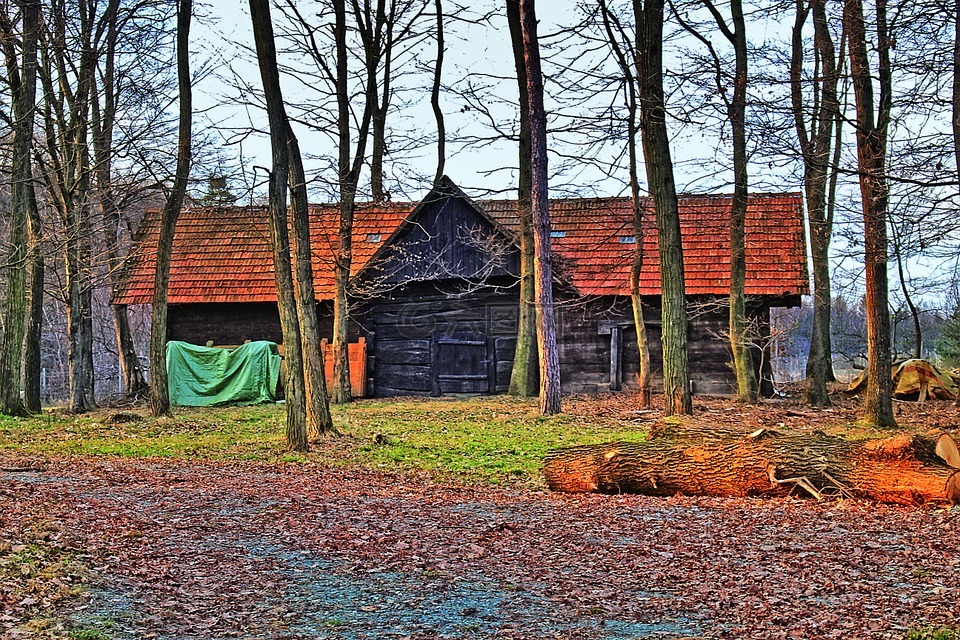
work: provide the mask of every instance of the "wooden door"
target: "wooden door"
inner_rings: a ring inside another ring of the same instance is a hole
[[[492,356],[493,350],[489,347],[487,338],[481,334],[447,336],[438,334],[434,337],[433,362],[433,395],[456,394],[486,394],[492,392],[491,373],[496,371]]]

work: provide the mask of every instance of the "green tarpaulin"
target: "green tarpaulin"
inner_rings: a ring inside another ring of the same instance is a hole
[[[169,341],[166,358],[170,401],[172,405],[185,406],[250,405],[275,401],[282,357],[278,355],[276,343],[267,341],[250,342],[234,349],[209,348],[178,341]]]

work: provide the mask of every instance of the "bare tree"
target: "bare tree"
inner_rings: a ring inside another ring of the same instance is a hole
[[[3,335],[0,344],[0,413],[17,416],[26,414],[26,408],[21,397],[21,357],[26,329],[25,324],[27,305],[27,260],[29,233],[28,226],[36,214],[37,204],[34,192],[31,152],[34,128],[38,41],[41,22],[40,1],[24,0],[21,4],[21,32],[19,53],[15,44],[14,19],[6,5],[0,18],[0,27],[13,107],[13,138],[12,201],[10,225],[10,249],[7,259],[7,273],[6,294],[3,307]]]
[[[43,91],[44,154],[38,158],[41,176],[63,232],[65,282],[62,291],[67,310],[69,349],[70,407],[72,411],[83,412],[96,407],[93,350],[92,296],[95,284],[93,270],[93,250],[92,181],[89,142],[89,114],[97,46],[97,26],[96,3],[84,0],[73,5],[57,2],[50,7],[40,41],[41,50],[39,76]]]
[[[307,430],[321,435],[333,431],[328,402],[316,309],[316,297],[313,284],[307,188],[299,146],[287,116],[282,97],[269,5],[265,0],[251,0],[251,14],[271,133],[274,163],[271,179],[271,237],[273,241],[279,305],[285,346],[288,335],[294,337],[287,354],[290,370],[303,381],[293,379],[294,387],[303,386],[305,399],[304,406]],[[301,423],[301,419],[288,414],[288,445],[295,450],[307,450],[306,435],[290,425]],[[294,277],[290,277],[290,252],[284,248],[287,223],[285,213],[287,184],[292,194],[290,244],[293,251]],[[293,300],[294,310],[282,308]]]
[[[438,162],[434,182],[438,182],[444,174],[446,152],[445,150],[446,134],[443,113],[440,106],[439,100],[444,52],[443,14],[442,0],[435,0],[436,20],[437,55],[434,70],[434,75],[431,93],[431,104],[437,124]]]
[[[115,287],[119,285],[122,261],[117,245],[122,213],[115,190],[113,177],[114,139],[118,102],[117,92],[116,53],[120,31],[134,14],[128,11],[123,19],[120,15],[120,0],[109,0],[103,16],[101,30],[105,32],[101,51],[98,57],[102,67],[102,74],[94,74],[91,99],[92,115],[91,119],[95,181],[98,189],[101,209],[104,221],[104,239],[107,255],[107,263],[111,284]],[[112,305],[115,334],[124,390],[130,397],[138,397],[148,389],[135,348],[126,305]]]
[[[177,63],[179,94],[179,133],[176,169],[174,180],[161,214],[152,305],[152,316],[150,350],[151,370],[151,409],[154,416],[169,415],[170,409],[166,360],[167,322],[167,294],[172,249],[177,220],[183,205],[190,171],[192,155],[192,83],[189,60],[189,34],[192,10],[192,0],[178,0],[177,25]]]
[[[887,216],[888,194],[886,171],[887,128],[889,124],[892,102],[892,78],[889,53],[891,44],[887,25],[886,0],[876,0],[876,41],[871,43],[877,50],[880,96],[875,110],[872,74],[867,51],[868,44],[862,0],[845,0],[843,17],[849,43],[850,69],[856,102],[856,130],[859,178],[863,210],[867,324],[867,388],[864,396],[863,421],[874,426],[889,427],[896,424],[892,409],[891,357],[887,262]]]
[[[806,401],[813,406],[830,406],[827,381],[834,380],[830,334],[830,313],[832,297],[830,278],[829,249],[833,231],[833,216],[842,124],[838,85],[844,57],[842,35],[840,51],[836,52],[826,13],[826,0],[796,1],[796,20],[792,32],[790,75],[792,109],[803,165],[805,198],[809,223],[814,284],[812,333],[806,370],[807,374]],[[814,72],[808,82],[811,86],[809,98],[804,97],[804,49],[803,28],[812,13]]]
[[[631,41],[622,22],[610,9],[605,0],[600,0],[599,4],[604,28],[607,38],[625,82],[624,90],[627,104],[627,149],[634,231],[636,245],[630,280],[632,307],[639,354],[638,382],[641,408],[649,408],[651,404],[651,374],[650,353],[643,313],[644,304],[640,295],[640,279],[644,263],[644,204],[641,199],[639,179],[639,161],[637,145],[638,129],[638,116],[637,83],[634,71],[636,67],[636,33]]]
[[[687,341],[687,313],[678,203],[666,123],[666,109],[663,85],[663,42],[664,0],[633,0],[636,35],[638,91],[640,106],[640,129],[648,184],[653,199],[656,218],[661,281],[662,344],[665,411],[667,415],[692,413],[688,366]]]
[[[531,186],[531,133],[529,116],[530,108],[526,69],[523,52],[523,38],[520,17],[519,0],[506,0],[506,14],[512,42],[513,59],[518,83],[520,113],[518,143],[519,154],[518,189],[518,209],[520,252],[520,276],[517,338],[509,389],[511,395],[522,397],[532,397],[538,393],[538,373],[536,299],[536,290],[534,274],[535,251],[532,219]]]
[[[732,133],[734,188],[731,210],[730,237],[731,260],[730,264],[729,337],[737,386],[737,397],[741,402],[756,403],[758,395],[758,385],[749,343],[745,288],[746,273],[745,230],[748,196],[748,167],[746,123],[748,68],[746,28],[742,0],[730,0],[731,26],[711,0],[702,0],[721,33],[733,48],[734,55],[733,92],[728,97],[726,67],[709,39],[677,14],[682,26],[708,48],[713,63],[718,92],[723,102]]]
[[[519,0],[519,10],[529,105],[529,112],[523,115],[530,121],[531,141],[531,203],[534,244],[534,274],[537,304],[537,334],[539,353],[540,392],[539,397],[540,410],[543,415],[552,415],[561,412],[560,395],[560,372],[553,303],[553,281],[551,258],[547,158],[546,116],[543,100],[543,79],[541,68],[534,0]]]

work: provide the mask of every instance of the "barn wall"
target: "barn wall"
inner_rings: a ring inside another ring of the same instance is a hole
[[[204,303],[169,305],[168,310],[168,340],[179,340],[201,345],[211,340],[218,345],[228,345],[241,344],[247,340],[267,340],[282,344],[282,335],[277,305],[273,303]],[[318,323],[321,337],[332,339],[332,303],[325,301],[318,303]],[[354,341],[362,328],[354,326],[351,335]]]
[[[473,287],[453,282],[422,283],[397,288],[356,310],[350,340],[363,335],[368,339],[368,396],[435,395],[501,393],[507,391],[513,362],[517,316],[518,293],[507,277],[496,287]],[[611,342],[619,326],[622,388],[636,389],[639,358],[629,302],[626,298],[576,299],[559,295],[557,308],[558,340],[563,393],[597,393],[611,390]],[[198,344],[240,344],[247,340],[270,340],[282,344],[278,312],[273,303],[225,303],[213,304],[170,305],[167,338]],[[691,379],[695,395],[728,395],[736,392],[726,338],[727,310],[722,304],[708,305],[700,301],[692,306],[688,345]],[[659,310],[655,299],[646,308],[654,388],[660,390],[662,366]],[[321,336],[332,338],[332,311],[328,302],[317,304]],[[764,305],[750,309],[763,335],[769,334],[769,307]],[[762,358],[763,379],[771,379],[770,357]],[[755,364],[761,368],[761,359],[756,351]],[[768,393],[772,389],[768,381],[762,390]]]
[[[442,282],[412,285],[396,289],[365,306],[360,312],[361,322],[368,330],[368,393],[375,396],[480,394],[504,392],[508,388],[515,343],[518,297],[516,286],[505,280],[502,287],[467,288],[464,283]]]

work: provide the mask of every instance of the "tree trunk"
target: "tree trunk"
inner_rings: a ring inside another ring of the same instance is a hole
[[[31,155],[36,97],[38,36],[41,18],[39,1],[24,1],[22,5],[21,61],[18,69],[16,53],[10,51],[12,44],[6,45],[8,80],[12,94],[14,122],[11,183],[10,249],[6,258],[7,279],[3,311],[3,334],[0,343],[0,413],[16,416],[26,415],[26,409],[21,398],[21,367],[25,332],[28,223],[33,214],[31,207],[36,208],[33,186]],[[6,34],[9,43],[13,42],[12,34]],[[5,30],[12,29],[12,25],[5,25]]]
[[[634,65],[630,63],[618,37],[617,32],[624,33],[622,27],[610,12],[605,1],[601,0],[599,4],[604,27],[609,43],[623,75],[626,86],[627,110],[627,146],[635,244],[634,258],[630,276],[631,304],[637,337],[639,364],[637,376],[640,408],[649,408],[652,402],[651,389],[650,353],[643,313],[643,303],[640,293],[640,282],[644,261],[644,207],[641,199],[638,170],[638,159],[636,139],[638,135],[637,124],[637,82],[633,72]],[[617,26],[617,31],[614,30],[614,22]]]
[[[394,39],[394,29],[397,16],[396,5],[391,2],[389,14],[385,15],[385,34],[383,54],[384,61],[382,92],[379,97],[379,101],[374,100],[374,108],[372,114],[372,131],[370,172],[371,176],[371,194],[373,202],[381,202],[389,199],[389,195],[384,186],[383,163],[386,152],[386,132],[387,112],[390,104],[391,94],[391,80]]]
[[[954,5],[954,30],[955,40],[953,50],[952,71],[953,69],[952,100],[952,123],[954,150],[956,165],[956,170],[960,178],[960,0],[955,0]]]
[[[192,91],[189,62],[189,33],[192,8],[192,0],[178,0],[177,23],[177,58],[179,93],[179,133],[176,172],[172,188],[161,214],[152,307],[152,318],[150,352],[151,392],[151,409],[154,416],[170,415],[170,410],[167,370],[165,361],[167,333],[167,293],[172,247],[177,220],[184,201],[191,163]]]
[[[821,434],[783,434],[762,429],[748,435],[711,430],[682,431],[678,433],[641,443],[621,442],[565,448],[548,452],[543,473],[551,490],[570,492],[635,493],[650,495],[780,496],[797,493],[816,496],[839,495],[896,504],[957,503],[960,499],[960,474],[938,455],[938,448],[956,444],[946,433],[934,438],[916,435],[902,435],[880,440],[850,441]]]
[[[918,359],[922,358],[922,329],[920,321],[920,312],[912,300],[906,280],[906,275],[904,266],[903,249],[900,239],[895,226],[893,227],[894,239],[894,250],[896,258],[898,277],[902,294],[910,312],[914,330],[914,348],[912,357]]]
[[[90,212],[85,205],[80,205],[70,213],[73,217],[69,226],[66,250],[65,274],[67,290],[68,358],[70,410],[75,413],[82,413],[96,408],[95,393],[95,375],[93,355],[92,284],[89,271],[92,260],[90,244],[91,229],[89,223]],[[81,194],[87,191],[81,186]]]
[[[669,145],[662,77],[662,58],[663,0],[634,0],[633,5],[637,31],[637,72],[641,113],[640,126],[648,186],[653,197],[656,218],[661,280],[663,375],[665,400],[664,409],[667,415],[692,413],[688,368],[687,339],[687,319],[684,272],[678,205]]]
[[[530,148],[531,142],[530,123],[527,114],[530,108],[525,65],[523,55],[523,43],[518,0],[506,0],[506,11],[511,38],[515,69],[518,81],[519,97],[519,123],[518,210],[520,245],[520,271],[517,337],[509,389],[510,395],[521,397],[535,397],[538,393],[538,356],[536,340],[536,289],[534,279],[534,245],[530,187],[531,183]]]
[[[307,420],[308,414],[302,336],[298,313],[292,267],[286,203],[290,177],[288,134],[284,121],[272,25],[268,0],[250,0],[250,9],[258,60],[266,100],[271,133],[272,165],[269,188],[270,231],[280,320],[283,339],[286,376],[284,388],[287,414],[286,437],[288,448],[295,451],[309,450]]]
[[[531,203],[534,243],[534,276],[537,304],[536,308],[537,338],[539,349],[539,407],[542,415],[552,415],[561,412],[560,393],[560,372],[554,313],[548,190],[546,118],[543,100],[543,88],[534,0],[520,0],[519,9],[523,41],[523,48],[530,110],[525,116],[529,119],[531,135]]]
[[[445,130],[444,117],[439,102],[442,69],[444,54],[444,42],[443,19],[442,0],[435,0],[437,39],[437,55],[434,70],[433,82],[431,92],[431,104],[437,124],[438,140],[438,163],[434,182],[437,183],[444,174],[445,160]]]
[[[885,172],[886,139],[891,105],[891,81],[885,0],[877,0],[877,16],[880,93],[878,116],[874,117],[874,96],[868,56],[862,0],[844,0],[844,24],[848,35],[851,74],[856,100],[856,131],[859,175],[864,221],[864,250],[867,328],[867,387],[864,397],[863,420],[866,424],[884,427],[895,427],[892,405],[890,326],[888,303],[887,244],[887,216],[888,196]]]
[[[830,164],[834,125],[840,135],[840,112],[837,87],[843,54],[837,55],[829,29],[823,0],[812,0],[809,11],[813,14],[814,46],[823,71],[813,86],[813,101],[805,101],[802,92],[804,54],[802,30],[808,13],[802,0],[798,0],[792,39],[791,74],[791,101],[804,167],[804,185],[809,224],[814,288],[813,295],[813,326],[806,370],[806,402],[814,406],[830,406],[827,382],[834,380],[830,336],[830,311],[832,298],[830,281],[829,248],[832,235],[832,207],[828,207],[828,176],[837,169]],[[809,132],[804,115],[812,103],[815,107],[811,111]],[[833,151],[840,151],[838,139]]]
[[[118,234],[121,216],[114,194],[112,175],[113,147],[113,134],[116,115],[115,64],[117,34],[117,22],[120,0],[109,0],[102,22],[106,24],[106,40],[103,45],[102,95],[103,100],[101,105],[97,84],[98,76],[94,76],[91,101],[94,161],[94,172],[99,192],[106,254],[111,286],[115,290],[120,283],[121,268],[123,261],[118,252]],[[116,342],[123,383],[122,391],[129,397],[138,398],[148,388],[135,348],[126,305],[113,305],[114,334]]]
[[[42,367],[41,358],[41,346],[43,326],[43,307],[45,288],[45,267],[42,242],[43,244],[42,224],[34,190],[31,184],[30,195],[32,203],[28,222],[29,240],[30,298],[24,350],[24,401],[27,411],[38,414],[42,409],[41,386]]]
[[[747,45],[743,10],[740,0],[731,0],[731,13],[733,28],[731,41],[735,52],[735,71],[733,97],[727,108],[732,130],[734,173],[734,192],[731,210],[731,261],[729,325],[730,341],[737,386],[738,401],[754,404],[758,397],[758,386],[750,346],[749,326],[747,322],[745,284],[746,277],[745,244],[745,231],[748,197],[748,184],[746,138],[746,105],[748,73],[747,60]]]
[[[284,135],[289,165],[289,185],[292,200],[291,243],[295,273],[294,277],[296,310],[301,339],[305,391],[306,419],[309,432],[321,436],[335,432],[329,406],[324,367],[325,358],[321,347],[313,275],[307,188],[300,149],[283,107],[278,74],[273,79],[276,85],[273,108],[279,111],[279,123],[282,127],[277,135]],[[274,64],[272,68],[276,69],[274,52]]]

